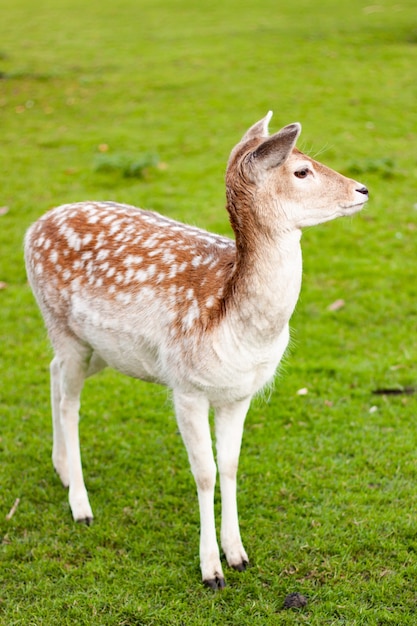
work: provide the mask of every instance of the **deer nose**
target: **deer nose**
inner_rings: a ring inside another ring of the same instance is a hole
[[[368,189],[364,186],[360,187],[362,188],[356,189],[356,191],[364,195],[369,195],[369,193]]]

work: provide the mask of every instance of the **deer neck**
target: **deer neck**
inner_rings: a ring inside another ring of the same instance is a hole
[[[236,264],[230,287],[230,305],[235,332],[240,333],[242,338],[257,345],[268,343],[279,336],[288,323],[296,305],[300,293],[302,272],[302,258],[300,242],[301,230],[262,229],[258,225],[245,220],[237,226],[233,223],[236,239]]]

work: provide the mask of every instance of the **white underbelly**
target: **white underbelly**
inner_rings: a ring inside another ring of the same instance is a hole
[[[289,336],[288,324],[284,327],[280,335],[262,347],[245,343],[245,338],[234,336],[228,328],[219,328],[210,332],[202,332],[195,336],[179,337],[175,340],[169,337],[160,323],[157,330],[144,322],[144,317],[126,316],[125,321],[119,317],[113,318],[110,311],[94,312],[93,306],[86,307],[80,302],[79,306],[73,308],[70,325],[74,333],[91,347],[96,355],[112,368],[131,377],[161,384],[189,393],[203,394],[213,403],[237,401],[256,394],[271,380],[288,344]]]

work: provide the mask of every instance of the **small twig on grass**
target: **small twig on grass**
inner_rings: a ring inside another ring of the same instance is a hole
[[[6,520],[8,520],[9,521],[13,516],[16,511],[18,506],[20,502],[20,498],[16,498],[16,499],[12,507],[9,512],[6,516]]]
[[[404,387],[382,388],[377,388],[371,392],[375,395],[411,395],[416,392],[416,388],[411,386],[406,386]]]

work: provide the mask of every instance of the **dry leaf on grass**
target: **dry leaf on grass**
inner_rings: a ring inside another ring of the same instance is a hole
[[[345,305],[345,301],[342,299],[338,299],[332,303],[328,306],[328,310],[331,311],[337,311],[344,307]]]
[[[4,215],[9,211],[9,207],[5,206],[1,206],[3,207],[0,207],[0,216],[3,215]]]
[[[0,281],[0,290],[5,289],[8,287],[7,283]]]

